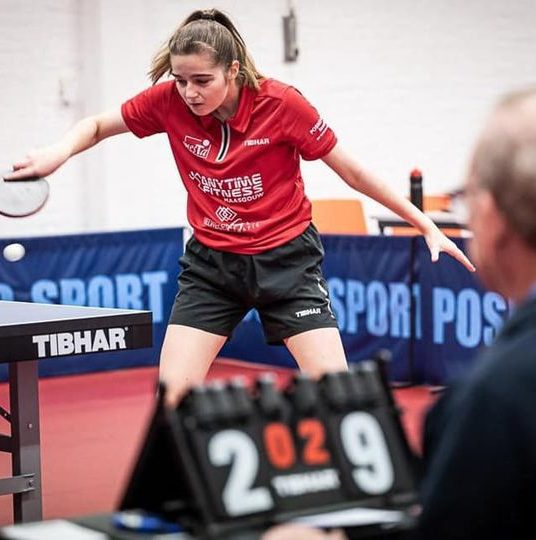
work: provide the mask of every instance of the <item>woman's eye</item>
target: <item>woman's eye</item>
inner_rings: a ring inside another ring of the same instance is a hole
[[[186,86],[186,82],[185,80],[175,79],[176,83],[180,86],[182,86],[180,87]]]

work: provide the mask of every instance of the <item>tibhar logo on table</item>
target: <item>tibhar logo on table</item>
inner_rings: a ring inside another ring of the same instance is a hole
[[[101,329],[38,335],[32,337],[32,342],[37,345],[37,357],[42,358],[56,356],[89,353],[118,350],[127,348],[125,337],[128,327],[122,328],[111,328]]]

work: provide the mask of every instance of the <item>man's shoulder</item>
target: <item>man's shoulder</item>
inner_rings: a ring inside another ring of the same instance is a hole
[[[536,380],[536,312],[534,312],[531,325],[525,324],[519,327],[517,331],[501,337],[476,358],[476,366],[468,380],[471,394],[479,391],[498,399],[504,398],[508,400],[512,394],[523,392],[528,381]]]

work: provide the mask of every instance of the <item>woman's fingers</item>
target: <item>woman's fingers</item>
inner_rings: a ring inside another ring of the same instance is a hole
[[[443,233],[437,228],[425,237],[427,243],[430,251],[432,262],[438,262],[440,252],[445,252],[454,258],[466,267],[469,271],[474,272],[476,268],[462,250],[451,240],[443,234]]]
[[[448,253],[464,265],[469,271],[474,272],[476,271],[476,269],[472,262],[469,259],[460,249],[455,246],[453,250]]]
[[[13,170],[16,171],[20,169],[23,169],[30,166],[31,164],[31,160],[30,158],[26,158],[26,159],[20,161],[13,164]]]
[[[432,262],[436,262],[439,260],[439,256],[440,252],[444,252],[448,254],[457,260],[467,268],[470,272],[475,272],[476,268],[466,255],[464,254],[462,250],[457,247],[456,244],[445,237],[446,242],[429,243],[429,248]]]
[[[7,173],[3,173],[3,177],[7,180],[21,180],[37,176],[31,167],[20,167],[12,172]]]

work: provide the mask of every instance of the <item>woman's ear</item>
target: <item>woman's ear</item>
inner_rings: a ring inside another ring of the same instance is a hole
[[[229,68],[228,73],[227,75],[230,80],[236,79],[238,75],[240,68],[240,64],[238,60],[233,60]]]

